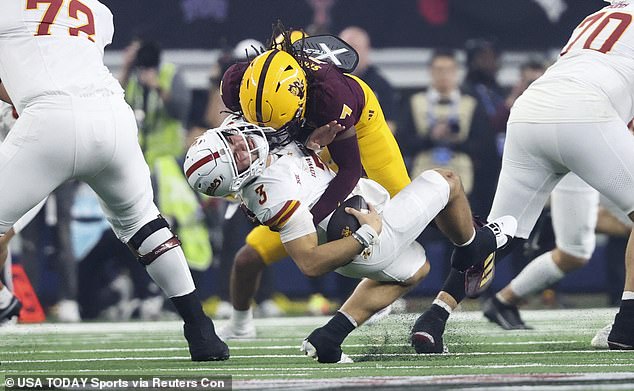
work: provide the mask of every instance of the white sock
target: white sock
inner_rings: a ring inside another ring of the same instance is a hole
[[[634,291],[624,291],[622,296],[622,300],[634,300]]]
[[[451,314],[453,309],[452,309],[450,305],[439,299],[434,299],[432,303],[432,305],[436,305],[442,308],[450,314]]]
[[[536,258],[527,265],[510,283],[510,287],[517,297],[525,298],[532,294],[539,292],[563,278],[565,274],[554,262],[552,258],[552,252],[550,251]]]
[[[233,328],[241,329],[245,327],[253,321],[253,313],[251,307],[247,310],[242,311],[236,310],[234,307],[231,317],[231,324],[235,327]]]
[[[169,298],[183,296],[192,292],[196,289],[185,257],[182,248],[179,246],[164,253],[154,260],[150,265],[146,266],[146,270],[155,283],[160,287]]]
[[[467,246],[473,242],[476,236],[476,232],[474,228],[471,238],[466,242],[462,244],[454,244],[458,247],[463,247]]]
[[[146,267],[147,272],[153,280],[164,292],[169,298],[182,296],[190,293],[194,291],[195,287],[185,256],[181,247],[171,249],[162,254]],[[172,237],[172,232],[166,228],[162,228],[151,235],[142,242],[139,249],[139,253],[144,255],[153,250]]]
[[[6,286],[2,286],[4,287],[0,290],[0,308],[4,308],[8,306],[10,303],[13,297],[13,295],[10,291]]]

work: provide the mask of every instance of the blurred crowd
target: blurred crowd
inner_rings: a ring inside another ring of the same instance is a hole
[[[123,54],[123,65],[118,76],[139,126],[139,141],[152,172],[156,203],[179,237],[200,293],[206,295],[205,310],[219,319],[230,315],[229,276],[234,256],[252,226],[234,201],[205,198],[191,189],[182,173],[183,154],[195,138],[207,129],[218,126],[227,114],[220,97],[220,81],[225,70],[234,63],[252,58],[265,46],[265,42],[249,39],[225,47],[216,64],[210,64],[208,90],[189,90],[181,72],[174,64],[162,60],[162,51],[158,43],[143,37],[129,43]],[[487,216],[496,188],[507,119],[513,102],[548,67],[545,58],[533,58],[521,65],[517,84],[504,87],[497,82],[500,55],[494,41],[478,38],[466,42],[463,48],[435,49],[425,71],[430,75],[429,85],[421,90],[393,88],[372,61],[371,37],[360,27],[351,26],[339,32],[340,37],[357,50],[360,60],[354,72],[374,90],[381,104],[387,120],[399,143],[411,176],[433,167],[447,167],[460,174],[475,215]],[[21,232],[14,258],[23,266],[48,314],[59,321],[74,322],[84,319],[158,319],[169,315],[170,309],[159,289],[109,228],[95,195],[87,185],[71,182],[58,188],[35,219]],[[259,316],[306,313],[323,314],[331,312],[354,288],[356,281],[337,275],[333,288],[325,289],[325,278],[311,279],[303,297],[287,297],[272,268],[266,268],[256,299]],[[614,283],[606,287],[609,304],[616,305],[621,292],[610,290],[622,285],[624,251],[628,228],[617,222],[602,224],[613,216],[601,209],[598,228],[608,233],[605,257],[606,272]],[[529,245],[511,254],[514,275],[534,256],[554,247],[547,209]],[[451,244],[432,228],[425,231],[419,239],[432,257],[443,258],[432,262],[440,269],[449,264]],[[314,22],[304,30],[309,34],[330,33],[328,11],[330,1],[315,2]],[[542,297],[554,305],[562,305],[552,290]],[[466,54],[464,62],[458,51]]]

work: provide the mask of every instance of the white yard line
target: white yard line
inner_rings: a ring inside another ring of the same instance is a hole
[[[66,350],[62,349],[48,350],[43,350],[23,349],[11,351],[3,351],[2,354],[49,354],[72,353],[86,353],[141,352],[177,351],[181,350],[185,351],[186,347],[166,347],[162,348],[134,348],[90,349],[72,349]],[[455,343],[447,343],[448,346],[482,346],[486,345],[507,346],[517,346],[541,344],[545,345],[570,343],[577,343],[588,342],[583,340],[562,340],[538,341],[496,342],[477,342]],[[267,350],[290,349],[298,349],[300,345],[299,341],[298,344],[293,345],[249,346],[230,346],[231,350]],[[344,348],[383,347],[402,347],[407,345],[404,343],[390,343],[388,344],[343,344]],[[174,342],[182,342],[182,340],[178,340]]]
[[[522,351],[500,352],[483,352],[453,353],[422,355],[415,353],[394,353],[350,354],[351,357],[419,357],[430,356],[447,357],[470,356],[483,356],[516,355],[528,356],[535,355],[572,354],[599,354],[622,355],[631,355],[630,351],[623,350],[619,351],[597,350],[554,350],[550,351]],[[98,361],[163,361],[188,359],[188,356],[163,356],[159,357],[96,357],[57,359],[8,360],[1,361],[6,364],[33,363],[83,362]],[[273,354],[251,355],[231,355],[232,359],[273,358],[294,358],[301,357],[302,353],[296,354]]]

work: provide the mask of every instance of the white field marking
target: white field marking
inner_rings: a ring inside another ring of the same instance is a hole
[[[167,347],[161,348],[149,347],[147,348],[125,348],[99,349],[41,350],[32,350],[4,351],[3,354],[47,354],[70,353],[101,353],[124,352],[149,352],[172,351],[187,351],[186,347]],[[581,343],[587,341],[577,340],[563,340],[559,341],[532,341],[510,342],[493,342],[489,343],[485,342],[449,343],[448,346],[464,346],[469,345],[473,346],[488,345],[492,345],[503,346],[544,344]],[[299,349],[300,343],[293,345],[257,346],[230,346],[231,350],[266,350],[289,349]],[[389,344],[344,344],[342,348],[384,347],[398,347],[409,346],[406,344],[391,343]]]
[[[515,355],[529,356],[538,355],[565,354],[576,354],[580,353],[587,354],[620,354],[629,355],[632,351],[622,350],[617,350],[613,351],[607,350],[571,350],[569,351],[555,350],[553,351],[525,351],[503,352],[482,352],[460,353],[446,353],[441,355],[435,354],[399,353],[357,354],[350,354],[351,357],[421,357],[429,356],[446,357],[469,356],[474,356]],[[28,363],[47,363],[70,362],[109,361],[161,361],[189,359],[189,356],[169,356],[167,357],[113,357],[58,359],[7,360],[2,361],[7,364]],[[294,358],[301,357],[302,353],[296,354],[274,354],[252,355],[232,355],[231,359],[273,358]]]
[[[105,334],[133,332],[157,332],[161,333],[174,332],[182,333],[182,321],[154,321],[152,322],[86,322],[73,324],[65,323],[21,324],[3,326],[0,330],[0,334],[33,334],[94,333],[98,334],[108,330]],[[547,322],[560,321],[569,324],[570,320],[576,318],[584,321],[595,322],[612,319],[616,312],[614,308],[597,308],[592,309],[538,310],[523,310],[522,315],[525,320],[538,322],[542,321]],[[320,325],[328,321],[330,317],[321,316],[313,317],[260,318],[253,321],[257,327],[278,329],[283,328],[312,327]],[[459,323],[486,322],[481,311],[456,311],[452,313],[450,323]],[[411,320],[413,323],[419,314],[388,315],[388,324],[390,319]],[[229,322],[226,320],[213,322],[220,327]],[[363,330],[371,330],[375,327],[368,327]]]
[[[61,369],[39,370],[28,370],[22,371],[10,370],[11,373],[19,374],[54,373],[60,375],[67,373],[110,373],[141,372],[145,375],[157,372],[172,372],[181,375],[187,372],[269,372],[274,371],[278,373],[283,372],[299,372],[303,371],[318,372],[334,371],[339,372],[348,372],[373,370],[377,371],[388,370],[450,369],[473,369],[477,370],[498,369],[535,368],[598,368],[602,367],[613,368],[632,368],[630,363],[619,364],[615,363],[609,364],[557,364],[535,363],[511,364],[481,365],[464,364],[458,365],[388,365],[384,362],[379,363],[369,362],[375,366],[360,366],[356,363],[332,365],[328,364],[302,367],[244,367],[240,368],[226,367],[197,367],[185,368],[181,367],[171,368],[149,368],[143,369],[133,368],[99,369],[79,369],[65,370]],[[632,373],[630,372],[617,372],[621,373]]]

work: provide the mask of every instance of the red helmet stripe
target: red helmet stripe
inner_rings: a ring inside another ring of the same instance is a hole
[[[189,178],[197,169],[201,167],[207,163],[219,158],[220,156],[218,152],[214,152],[200,159],[193,164],[186,172],[186,177]]]

